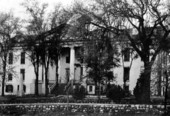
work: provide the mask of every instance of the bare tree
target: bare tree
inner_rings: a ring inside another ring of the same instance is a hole
[[[166,4],[166,3],[160,0],[134,0],[130,1],[126,0],[95,0],[95,5],[92,5],[91,11],[87,10],[83,10],[86,14],[90,15],[95,20],[91,23],[97,27],[104,28],[111,31],[112,33],[116,34],[119,39],[123,34],[124,36],[123,40],[124,39],[129,42],[130,42],[130,45],[136,52],[140,57],[144,64],[144,81],[143,85],[141,98],[144,104],[150,102],[150,89],[151,69],[153,64],[155,60],[157,55],[163,50],[163,44],[167,42],[168,36],[170,32],[169,27],[168,29],[169,19],[169,9]]]
[[[10,58],[9,53],[12,52],[13,52],[13,48],[17,45],[17,41],[21,38],[19,38],[21,34],[21,30],[20,32],[21,27],[19,18],[15,18],[12,13],[0,13],[1,17],[0,15],[0,49],[1,51],[0,56],[2,63],[3,70],[2,81],[2,96],[6,95],[4,94],[4,90],[6,75],[10,69],[7,67],[9,67],[8,65],[9,61],[11,64],[13,60],[13,57],[11,57],[11,61],[8,60],[9,56]]]
[[[29,21],[28,19],[29,24],[27,28],[28,34],[31,35],[28,39],[29,40],[33,39],[34,44],[32,44],[32,48],[35,50],[30,49],[29,51],[31,51],[32,62],[34,66],[35,70],[36,78],[35,87],[36,87],[35,91],[38,96],[38,84],[39,66],[42,65],[44,69],[45,73],[45,95],[48,95],[49,90],[48,87],[48,76],[49,66],[54,64],[55,62],[56,68],[56,77],[58,77],[58,71],[57,73],[58,67],[58,60],[60,53],[61,45],[61,41],[64,34],[64,30],[66,25],[67,19],[68,21],[67,16],[63,11],[60,5],[57,5],[52,13],[48,13],[46,12],[47,4],[42,4],[42,6],[36,1],[29,3],[29,1],[27,1],[27,2],[23,4],[26,8],[31,17]],[[56,81],[58,81],[58,78],[56,78]]]

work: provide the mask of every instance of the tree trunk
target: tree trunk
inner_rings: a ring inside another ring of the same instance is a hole
[[[36,73],[35,86],[35,95],[38,96],[39,96],[39,91],[38,82],[39,72],[38,69]]]
[[[144,62],[144,76],[142,77],[143,79],[144,80],[142,84],[143,84],[142,87],[142,93],[140,98],[139,98],[142,104],[143,103],[150,103],[150,85],[151,71],[151,66],[149,62]]]
[[[35,95],[38,96],[39,96],[39,89],[38,85],[39,75],[39,58],[38,54],[36,55],[37,61],[38,62],[35,62],[34,66],[36,78],[35,81]]]
[[[45,73],[45,95],[46,97],[49,93],[49,86],[48,88],[49,84],[48,76],[49,64],[49,59],[47,59],[46,64],[44,61]]]
[[[45,96],[48,96],[49,92],[49,91],[48,84],[49,86],[48,77],[48,71],[49,70],[45,69]]]
[[[2,96],[6,95],[4,93],[5,83],[5,79],[6,71],[3,69],[4,70],[2,80]]]
[[[55,64],[56,64],[56,86],[58,86],[58,75],[59,77],[58,70],[58,57]]]
[[[7,61],[6,60],[6,56],[4,56],[5,61],[3,61],[3,70],[2,83],[2,94],[0,95],[5,96],[5,91],[4,93],[5,89],[4,91],[5,87],[5,83],[6,73],[6,65]]]
[[[164,93],[165,91],[164,104],[164,115],[166,116],[167,114],[167,106],[168,92],[168,78],[169,76],[167,70],[165,72],[165,89]]]

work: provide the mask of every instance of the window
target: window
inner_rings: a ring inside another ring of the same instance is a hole
[[[130,61],[130,49],[128,48],[127,47],[124,51],[124,61]]]
[[[23,91],[26,92],[26,85],[23,85]],[[18,92],[20,89],[18,84],[17,88]]]
[[[70,63],[70,53],[68,53],[68,55],[66,57],[66,63]]]
[[[70,69],[68,68],[66,68],[66,74],[65,72],[66,76],[66,81],[68,84],[69,80],[70,74]]]
[[[23,78],[24,81],[25,79],[25,69],[20,69],[20,73]]]
[[[129,89],[129,75],[130,69],[131,68],[128,67],[124,68],[124,89],[128,91]]]
[[[70,63],[70,56],[66,56],[66,63]]]
[[[81,67],[80,70],[80,75],[83,76],[83,67]]]
[[[23,91],[26,92],[26,85],[23,85]]]
[[[9,57],[8,62],[9,64],[13,64],[13,53],[11,53],[13,52],[9,53]]]
[[[8,92],[12,93],[13,91],[13,86],[11,85],[6,85],[6,92]]]
[[[89,92],[92,92],[93,90],[93,86],[90,85],[89,88]]]
[[[25,52],[21,52],[21,64],[25,64]]]
[[[130,81],[129,80],[129,76],[130,68],[129,67],[125,67],[124,70],[124,82]]]
[[[10,72],[8,75],[8,81],[12,81],[12,74]]]
[[[17,89],[19,92],[19,86],[18,84]]]

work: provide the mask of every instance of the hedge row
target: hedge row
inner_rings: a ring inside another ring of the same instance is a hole
[[[22,104],[18,105],[14,104],[13,105],[1,104],[0,109],[0,115],[3,114],[9,115],[11,114],[15,115],[14,114],[18,116],[19,115],[28,114],[32,115],[37,114],[47,114],[51,112],[55,112],[60,113],[67,111],[71,112],[75,112],[92,113],[109,113],[116,114],[114,113],[129,114],[142,114],[146,113],[151,115],[156,115],[158,116],[163,114],[163,105],[133,105],[119,104],[115,105],[107,104],[95,104],[91,105],[77,104],[68,104],[70,105],[64,104],[52,104],[48,103],[50,104]]]

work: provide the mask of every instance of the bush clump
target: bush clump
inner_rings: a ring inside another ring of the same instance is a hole
[[[143,92],[143,87],[142,86],[144,82],[144,74],[143,71],[137,81],[136,85],[134,89],[134,95],[136,99],[137,102],[140,103],[142,102],[140,98]]]
[[[73,88],[73,92],[72,95],[74,99],[79,100],[83,100],[85,98],[86,94],[86,90],[84,86],[80,85],[76,85],[74,89]]]
[[[107,93],[106,91],[106,95],[107,97],[115,102],[119,102],[124,98],[126,97],[126,91],[124,89],[123,90],[121,86],[117,85],[110,85],[108,88]]]

